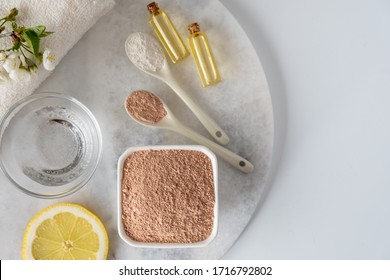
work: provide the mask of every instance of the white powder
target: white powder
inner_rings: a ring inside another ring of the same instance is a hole
[[[134,33],[129,36],[126,41],[125,46],[126,51],[127,55],[133,64],[142,70],[148,72],[157,72],[161,70],[165,63],[165,57],[163,49],[160,45],[154,38],[149,35],[144,33],[138,32],[139,33]]]

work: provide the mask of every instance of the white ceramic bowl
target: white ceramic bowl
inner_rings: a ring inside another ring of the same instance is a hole
[[[133,147],[126,150],[120,157],[118,161],[117,195],[118,227],[118,231],[121,238],[128,244],[135,247],[165,248],[178,248],[201,247],[208,245],[215,237],[217,233],[218,223],[218,176],[217,159],[214,153],[204,146],[192,145],[175,145],[163,146],[151,146]],[[215,202],[214,207],[214,220],[212,232],[206,239],[199,242],[191,243],[157,243],[139,242],[132,239],[125,232],[122,220],[122,182],[124,162],[129,155],[137,151],[144,151],[146,150],[189,150],[201,152],[208,156],[211,161],[212,165],[214,181]]]

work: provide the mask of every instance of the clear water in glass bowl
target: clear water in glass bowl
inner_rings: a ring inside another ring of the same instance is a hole
[[[50,93],[44,93],[30,96],[14,105],[5,116],[0,127],[0,163],[0,167],[10,180],[21,190],[31,195],[39,197],[60,197],[72,193],[82,187],[90,178],[95,170],[100,157],[101,149],[101,133],[96,120],[90,111],[82,104],[73,98],[62,95]]]

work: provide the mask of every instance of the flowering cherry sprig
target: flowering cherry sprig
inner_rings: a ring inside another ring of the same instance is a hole
[[[14,7],[7,16],[0,19],[0,38],[7,38],[11,40],[11,44],[8,48],[0,50],[0,82],[8,80],[8,77],[17,81],[25,81],[30,79],[30,73],[35,72],[39,65],[43,63],[44,68],[50,71],[54,69],[57,63],[57,58],[53,51],[47,48],[43,53],[40,50],[40,39],[50,35],[54,32],[46,32],[46,27],[42,25],[27,28],[24,26],[17,25],[16,18],[18,14],[18,10]]]

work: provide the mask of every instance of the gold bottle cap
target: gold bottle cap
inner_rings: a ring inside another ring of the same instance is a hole
[[[195,33],[200,32],[200,27],[198,23],[196,22],[193,23],[188,26],[188,31],[189,29],[190,34],[194,34]]]
[[[159,13],[159,7],[157,3],[155,2],[151,2],[151,3],[147,5],[147,8],[150,13],[155,15]]]

